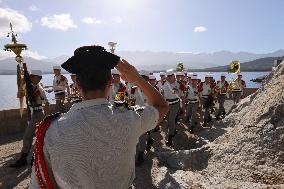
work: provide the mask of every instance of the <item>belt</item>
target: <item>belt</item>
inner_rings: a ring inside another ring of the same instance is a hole
[[[190,100],[189,98],[188,103],[195,104],[193,103],[198,103],[200,101],[198,99],[192,100]]]
[[[171,105],[181,102],[180,101],[180,99],[178,98],[174,98],[176,99],[166,99],[166,100],[170,106]]]
[[[61,95],[65,94],[65,91],[61,90],[55,90],[54,93],[56,95]]]
[[[41,104],[40,106],[38,106],[30,107],[30,109],[34,112],[39,112],[43,111],[43,108]]]
[[[242,92],[242,90],[240,89],[233,89],[232,92]]]

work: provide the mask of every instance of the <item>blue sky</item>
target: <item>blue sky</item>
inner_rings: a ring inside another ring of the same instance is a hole
[[[118,50],[139,50],[185,52],[213,52],[223,50],[227,50],[235,52],[244,51],[259,53],[267,53],[283,48],[284,40],[284,1],[280,0],[139,0],[71,0],[0,0],[0,46],[10,41],[2,35],[7,29],[9,20],[15,22],[15,30],[19,32],[22,41],[28,44],[30,50],[46,57],[54,57],[66,54],[72,54],[73,50],[81,45],[96,44],[107,46],[108,41],[118,41]],[[11,16],[15,12],[17,17]]]

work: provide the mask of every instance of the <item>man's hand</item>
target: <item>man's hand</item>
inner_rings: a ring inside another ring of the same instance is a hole
[[[143,79],[140,75],[138,71],[137,71],[135,67],[128,63],[126,60],[122,59],[117,65],[116,67],[119,72],[121,73],[121,77],[122,79],[131,83],[135,83],[142,78]]]
[[[167,103],[161,94],[149,83],[141,76],[140,75],[134,66],[130,65],[126,60],[123,60],[118,63],[116,67],[118,71],[120,71],[122,78],[127,80],[129,82],[136,84],[143,92],[147,98],[148,100],[148,104],[153,106],[158,110],[159,114],[159,122],[163,120],[169,108]]]

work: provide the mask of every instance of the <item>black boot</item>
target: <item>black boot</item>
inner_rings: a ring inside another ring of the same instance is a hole
[[[212,120],[212,118],[209,114],[209,116],[207,120],[209,124]]]
[[[28,165],[27,164],[27,159],[28,153],[22,153],[20,158],[14,163],[9,166],[12,168],[18,168],[24,166]]]
[[[154,142],[154,140],[149,136],[148,140],[147,138],[146,151],[149,152],[150,151],[152,146]]]
[[[168,140],[166,143],[167,146],[172,146],[172,140],[174,135],[169,135]]]
[[[34,153],[31,158],[31,168],[33,166],[34,160]]]
[[[193,134],[194,132],[194,127],[192,125],[190,128],[190,134]]]
[[[226,114],[226,111],[224,110],[222,115],[223,115],[224,118]]]
[[[219,112],[216,116],[216,120],[220,120],[220,114]]]
[[[151,131],[156,132],[160,131],[160,127],[158,126],[157,126]]]
[[[141,166],[144,162],[144,152],[138,152],[137,157],[135,164],[137,166]]]
[[[206,127],[208,122],[207,119],[204,119],[203,127]]]

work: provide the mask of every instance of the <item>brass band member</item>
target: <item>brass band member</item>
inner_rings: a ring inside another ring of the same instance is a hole
[[[196,127],[197,115],[200,100],[199,97],[197,78],[196,76],[192,76],[191,79],[191,85],[188,86],[187,91],[187,97],[188,101],[186,115],[186,122],[189,122],[190,120],[190,133],[193,133],[193,129]]]
[[[162,89],[162,93],[164,97],[169,105],[169,111],[166,118],[167,120],[167,140],[166,145],[171,146],[172,144],[173,137],[175,136],[176,132],[176,121],[175,121],[179,111],[180,107],[180,98],[179,94],[180,92],[177,84],[175,75],[173,71],[172,70],[168,70],[166,74],[167,74],[167,82],[161,87]]]
[[[76,83],[76,74],[71,74],[70,77],[71,75],[71,79],[73,82],[74,83],[70,84],[70,95],[69,97],[72,103],[76,103],[82,101],[82,99],[80,93],[80,92]]]
[[[212,119],[210,115],[210,107],[211,107],[214,100],[213,94],[213,90],[214,88],[212,84],[210,79],[211,75],[210,74],[206,74],[205,77],[205,81],[200,83],[198,88],[198,92],[201,93],[201,98],[202,106],[204,110],[204,126],[206,126],[208,122],[210,122]]]
[[[227,93],[229,85],[229,84],[226,80],[226,76],[225,74],[221,74],[221,80],[217,81],[217,84],[215,88],[217,93],[218,102],[219,104],[219,108],[218,113],[216,117],[218,119],[220,119],[220,116],[222,116],[224,117],[226,113],[224,106],[225,101],[227,97]]]
[[[33,90],[35,101],[36,102],[28,102],[31,113],[31,118],[27,127],[26,128],[23,139],[23,145],[20,158],[14,163],[9,166],[15,168],[16,168],[27,165],[27,158],[31,149],[34,135],[35,135],[36,123],[41,121],[43,118],[49,114],[49,103],[46,97],[45,93],[43,89],[39,83],[42,78],[42,72],[39,70],[31,70],[30,75],[31,82]]]
[[[61,113],[65,112],[64,101],[65,101],[66,91],[67,89],[67,96],[71,95],[70,94],[70,89],[69,87],[67,78],[61,74],[61,70],[60,66],[54,66],[53,69],[54,73],[53,86],[53,91],[55,95],[56,105],[56,111]],[[51,92],[50,90],[49,92]]]
[[[238,104],[240,100],[240,98],[242,97],[245,87],[246,89],[246,84],[244,80],[242,80],[242,74],[240,73],[239,72],[238,76],[232,84],[232,91],[234,104]]]
[[[125,97],[126,93],[126,87],[121,81],[120,73],[117,69],[113,69],[111,72],[112,74],[112,78],[111,91],[110,89],[108,98],[110,103],[114,103],[114,101],[123,101]]]

